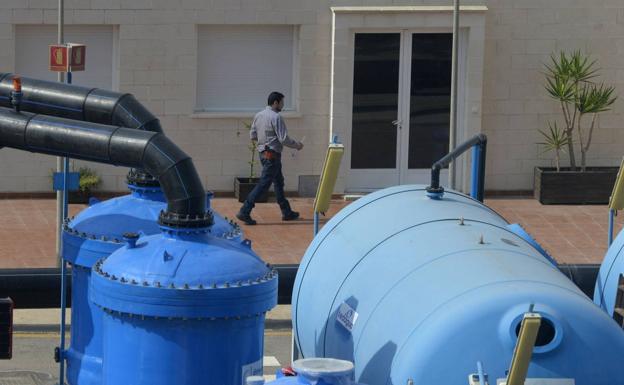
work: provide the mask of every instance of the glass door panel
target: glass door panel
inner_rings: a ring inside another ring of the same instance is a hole
[[[430,169],[433,163],[448,153],[449,145],[451,73],[452,34],[447,33],[417,33],[412,35],[411,75],[409,111],[409,126],[408,169]]]
[[[357,33],[355,37],[352,125],[351,152],[351,169],[397,169],[397,128],[393,123],[397,118],[399,77],[400,39],[400,33]]]

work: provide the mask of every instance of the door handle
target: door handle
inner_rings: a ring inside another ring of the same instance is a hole
[[[395,120],[391,122],[393,123],[392,124],[398,127],[398,129],[401,129],[402,128],[402,124],[401,120]]]

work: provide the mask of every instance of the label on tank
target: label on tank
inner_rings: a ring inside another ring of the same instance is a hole
[[[556,379],[548,378],[550,379],[538,378],[526,378],[524,385],[575,385],[575,379],[564,379],[562,378]],[[497,379],[497,385],[506,385],[506,379]]]
[[[346,303],[342,303],[338,310],[336,317],[337,321],[344,327],[351,332],[353,328],[358,317],[358,313],[350,306]]]
[[[247,377],[254,376],[263,376],[263,358],[251,363],[242,366],[242,384],[240,385],[245,385]]]

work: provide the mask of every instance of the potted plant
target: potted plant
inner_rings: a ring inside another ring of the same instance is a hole
[[[86,167],[80,167],[78,171],[79,173],[79,189],[76,191],[71,191],[68,198],[70,203],[88,203],[89,199],[92,195],[92,191],[96,189],[101,183],[101,178],[97,175],[96,171],[90,168]]]
[[[545,141],[538,143],[547,151],[555,151],[555,167],[536,167],[534,177],[534,195],[542,204],[596,204],[607,203],[617,174],[617,167],[587,167],[587,154],[591,146],[593,134],[598,125],[598,114],[610,110],[616,99],[614,87],[594,81],[598,74],[596,63],[578,50],[570,54],[562,53],[551,56],[551,65],[546,66],[546,89],[549,96],[559,103],[563,119],[563,125],[559,126],[557,121],[549,122],[549,131],[540,131]],[[560,167],[560,152],[567,152],[569,159],[569,167]],[[576,149],[580,151],[580,168],[576,163]]]
[[[244,202],[247,196],[255,187],[259,181],[260,178],[256,177],[256,165],[259,163],[256,161],[257,147],[257,142],[251,141],[248,147],[250,159],[247,163],[249,164],[250,170],[248,177],[236,177],[234,183],[234,193],[239,202]],[[256,201],[262,203],[268,201],[268,190],[261,194]],[[249,130],[251,126],[250,123],[243,122],[244,126]],[[236,134],[240,135],[240,132]]]

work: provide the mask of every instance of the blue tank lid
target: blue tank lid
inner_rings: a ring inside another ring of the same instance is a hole
[[[160,212],[164,208],[165,202],[164,195],[159,187],[146,188],[129,185],[131,194],[103,201],[85,209],[69,222],[69,228],[79,233],[84,233],[87,237],[94,235],[98,238],[121,239],[123,234],[127,232],[136,232],[140,231],[146,234],[160,233],[160,229],[156,221]]]
[[[64,258],[71,263],[87,267],[91,267],[100,258],[104,255],[108,255],[121,246],[124,233],[133,232],[149,235],[160,233],[160,228],[157,222],[160,212],[166,207],[166,200],[160,187],[141,187],[128,184],[131,194],[102,201],[87,208],[63,225]],[[242,242],[243,234],[238,224],[213,212],[214,222],[209,230],[212,235],[236,242]],[[215,195],[211,192],[207,192],[207,208],[210,208],[210,201]]]
[[[165,228],[164,233],[132,239],[108,257],[97,262],[92,277],[91,300],[106,310],[145,316],[186,318],[252,316],[264,313],[276,305],[277,293],[277,272],[264,263],[251,249],[249,242],[235,243],[210,235],[206,229],[183,232]]]

